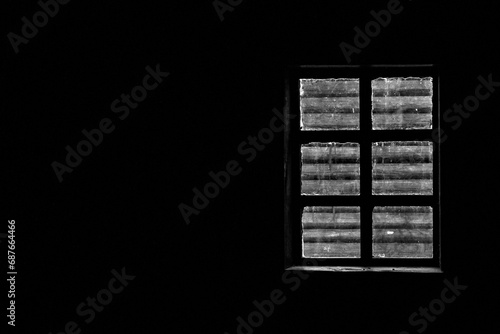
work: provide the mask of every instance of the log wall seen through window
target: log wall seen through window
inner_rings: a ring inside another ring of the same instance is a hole
[[[301,130],[355,130],[359,129],[359,79],[344,78],[342,79],[300,79],[300,103],[301,125]]]
[[[314,206],[312,207],[305,207],[302,214],[302,253],[304,257],[347,257],[360,257],[360,207],[354,207]]]
[[[372,214],[373,226],[373,257],[386,258],[433,258],[433,222],[432,207],[427,207],[407,206],[405,207],[375,207]]]
[[[411,78],[379,78],[371,81],[372,91],[372,115],[373,129],[380,130],[403,129],[432,129],[432,78],[428,77],[424,78]]]
[[[301,191],[303,195],[359,195],[360,187],[360,173],[359,156],[360,152],[358,143],[335,143],[337,142],[323,143],[314,142],[308,144],[302,145]]]
[[[391,142],[377,142],[372,144],[373,174],[373,178],[372,191],[374,195],[432,195],[433,191],[433,146],[432,142],[420,141],[395,141]]]

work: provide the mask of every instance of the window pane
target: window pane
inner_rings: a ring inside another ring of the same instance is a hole
[[[302,216],[302,225],[303,257],[360,257],[360,207],[323,207],[314,206],[304,208]]]
[[[301,192],[304,195],[359,195],[360,181],[360,175],[359,156],[360,152],[358,143],[338,143],[334,142],[324,143],[313,142],[308,144],[302,145],[301,149],[302,153]]]
[[[373,257],[390,258],[433,258],[433,216],[431,207],[418,207],[414,206],[402,207],[375,207],[372,214],[373,224]]]
[[[300,96],[301,130],[359,130],[359,79],[343,79],[300,79]]]
[[[372,81],[372,115],[373,129],[432,129],[432,77],[420,78],[411,78],[379,78]]]
[[[432,142],[419,141],[403,142],[395,141],[397,142],[377,142],[372,144],[373,177],[372,192],[375,195],[433,195],[433,149]]]

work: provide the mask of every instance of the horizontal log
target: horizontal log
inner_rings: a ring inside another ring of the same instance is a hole
[[[410,157],[419,158],[423,157],[432,158],[433,146],[431,142],[421,141],[423,142],[376,142],[372,143],[372,158],[406,158]]]
[[[360,111],[359,108],[330,108],[303,107],[302,110],[302,114],[306,115],[309,114],[334,114],[338,116],[339,117],[343,117],[354,114],[359,114]]]
[[[359,97],[359,92],[339,91],[333,91],[327,92],[329,91],[319,92],[310,91],[306,92],[304,91],[301,95],[302,98],[309,98],[313,97],[316,98],[329,98],[350,97],[355,98]]]
[[[331,258],[360,258],[360,244],[352,243],[303,243],[303,256],[306,257]]]
[[[380,258],[433,258],[433,243],[407,243],[403,244],[397,243],[374,243],[372,249],[373,257]]]
[[[360,190],[360,180],[301,180],[301,194],[304,195],[359,195]]]
[[[374,164],[375,163],[381,164],[384,163],[394,164],[397,163],[412,163],[416,164],[423,163],[429,164],[433,162],[433,158],[432,154],[423,154],[421,155],[409,152],[410,153],[402,154],[399,156],[392,156],[387,157],[381,156],[374,156],[372,160]],[[352,162],[353,159],[347,159],[342,161],[346,163]]]
[[[300,79],[300,96],[359,96],[359,79],[347,78],[339,78],[337,79],[329,78],[327,79]]]
[[[427,179],[432,180],[433,174],[433,167],[432,163],[417,163],[413,164],[401,163],[380,163],[374,165],[372,172],[374,180],[398,180],[421,179]]]
[[[378,130],[405,129],[432,129],[432,114],[418,114],[420,113],[410,114],[406,113],[404,114],[374,114],[372,117],[373,129]]]
[[[373,235],[373,242],[376,243],[433,243],[433,233],[432,229],[417,229],[411,230],[401,229],[383,230],[375,229]],[[360,243],[360,234],[359,229],[307,229],[303,231],[303,241],[306,243],[335,243],[339,242],[344,243]]]
[[[373,223],[373,229],[386,229],[390,230],[395,229],[432,229],[434,224],[430,223],[410,223],[404,222],[397,224],[399,223],[391,222],[382,222],[380,223]]]
[[[386,142],[379,142],[373,143],[378,147],[389,147],[408,146],[432,146],[432,142],[426,141],[388,141]]]
[[[302,235],[304,243],[336,243],[334,242],[350,243],[354,242],[359,243],[360,241],[360,233],[359,229],[338,229],[334,230],[314,229],[304,230]]]
[[[405,174],[422,173],[432,173],[433,169],[433,165],[430,163],[418,163],[414,164],[402,163],[393,163],[389,164],[377,164],[373,166],[373,174],[386,174],[399,175],[404,176]]]
[[[373,229],[373,242],[376,243],[433,243],[433,229]]]
[[[432,108],[432,96],[376,96],[372,96],[372,109],[399,109]]]
[[[372,213],[372,219],[375,226],[385,226],[389,227],[394,226],[423,226],[428,224],[432,225],[433,217],[432,213],[421,213],[401,214],[379,213]]]
[[[419,89],[428,90],[432,90],[433,86],[433,81],[432,77],[410,77],[406,78],[400,77],[393,77],[391,78],[378,78],[371,81],[371,86],[373,91],[383,90],[387,91],[398,90]]]
[[[343,156],[335,155],[332,154],[330,157],[326,156],[322,157],[304,158],[302,159],[302,163],[305,164],[311,165],[312,164],[333,164],[331,165],[338,164],[355,164],[359,163],[359,156],[353,155],[349,156],[347,155]]]
[[[373,208],[373,213],[378,213],[385,214],[383,213],[392,214],[405,214],[403,215],[411,214],[432,213],[434,209],[430,206],[377,206]]]
[[[310,113],[306,114],[302,114],[301,123],[302,121],[302,130],[355,130],[359,129],[359,113],[353,113],[349,114],[345,113],[340,114],[332,113]]]
[[[359,111],[359,97],[300,97],[300,108],[301,112],[307,111],[309,109],[326,109],[335,110],[339,109],[341,110],[350,109],[352,110],[357,108]]]
[[[304,212],[302,215],[302,228],[305,229],[360,229],[360,212],[354,213],[320,212]]]
[[[360,150],[359,143],[337,143],[334,142],[330,143],[312,143],[306,144],[301,147],[302,160],[309,162],[328,162],[332,161],[336,162],[355,159],[359,160]]]
[[[302,167],[301,176],[301,180],[355,180],[360,179],[360,168],[359,164],[346,164],[340,163],[338,164],[333,161],[330,163],[303,163]]]
[[[360,223],[358,222],[340,222],[336,223],[303,223],[303,225],[302,226],[304,230],[319,229],[324,230],[335,230],[339,229],[350,230],[355,230],[360,228]]]
[[[433,180],[374,180],[372,183],[372,193],[375,195],[433,195]],[[309,181],[312,182],[319,182],[317,181]]]
[[[432,114],[432,108],[428,107],[421,107],[415,106],[413,107],[397,107],[391,108],[387,107],[379,108],[373,108],[372,111],[373,115],[372,116],[379,114],[428,114]]]
[[[345,173],[341,174],[331,173],[325,173],[323,174],[302,174],[301,176],[301,180],[358,180],[360,179],[360,175],[358,173],[354,174],[349,174]]]
[[[360,207],[358,206],[307,206],[303,208],[303,212],[314,213],[318,212],[319,213],[333,213],[331,212],[340,213],[359,213],[360,211]]]
[[[327,212],[302,212],[302,224],[317,223],[321,224],[338,223],[359,223],[360,216],[360,212],[354,213],[349,213]]]
[[[405,97],[410,96],[432,96],[432,90],[430,89],[402,89],[388,90],[383,89],[379,90],[373,90],[371,94],[375,97],[397,97],[401,96]]]
[[[302,145],[302,147],[313,148],[336,148],[334,147],[346,149],[352,148],[354,149],[358,148],[359,150],[359,143],[351,142],[340,143],[338,142],[313,142],[306,144]],[[415,142],[411,142],[409,143],[413,143]]]
[[[407,172],[408,173],[400,174],[394,174],[374,173],[373,176],[373,180],[432,180],[433,176],[432,172],[419,173],[415,173]],[[346,175],[344,179],[349,179],[349,177],[355,178],[355,175]],[[327,180],[328,175],[324,176]]]
[[[302,173],[305,174],[315,173],[316,174],[330,173],[343,174],[359,174],[360,168],[360,164],[351,164],[335,163],[334,159],[332,159],[332,163],[306,163],[302,165]]]

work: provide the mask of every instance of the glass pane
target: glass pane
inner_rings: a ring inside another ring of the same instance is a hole
[[[433,216],[431,207],[405,206],[399,207],[375,207],[372,214],[373,224],[373,257],[382,258],[433,258]]]
[[[360,258],[360,207],[335,207],[315,206],[304,208],[302,216],[302,229],[303,257],[321,257],[325,258],[334,257],[341,257]]]
[[[432,129],[432,77],[419,78],[411,77],[409,78],[379,78],[372,81],[372,117],[373,129],[379,130],[398,129]]]
[[[301,178],[301,193],[304,195],[359,195],[360,182],[359,147],[359,143],[338,143],[334,142],[322,143],[315,142],[303,145],[301,148],[302,155]]]
[[[433,195],[433,146],[432,142],[418,141],[396,141],[394,142],[376,142],[372,144],[372,165],[373,169],[372,192],[375,195]]]
[[[302,130],[359,130],[359,79],[345,78],[340,79],[300,79],[300,103],[301,125]]]

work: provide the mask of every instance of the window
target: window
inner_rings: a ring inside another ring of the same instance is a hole
[[[285,265],[287,269],[383,271],[415,271],[440,272],[440,259],[439,144],[432,141],[432,131],[439,127],[439,100],[438,95],[439,79],[437,68],[431,65],[411,65],[407,66],[302,66],[290,68],[288,73],[285,111],[288,115],[285,134]]]

